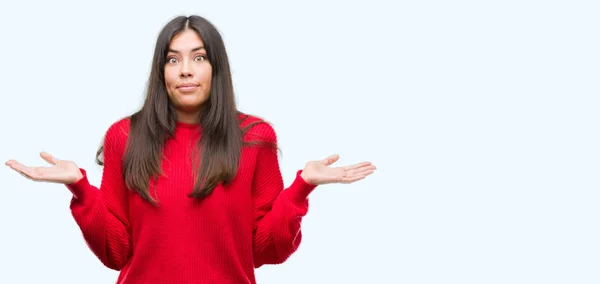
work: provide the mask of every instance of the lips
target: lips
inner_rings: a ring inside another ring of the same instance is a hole
[[[198,84],[190,83],[184,83],[186,84],[181,84],[177,86],[177,89],[182,92],[190,92],[196,90],[199,86]]]

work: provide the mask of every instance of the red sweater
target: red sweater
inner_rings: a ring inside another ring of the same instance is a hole
[[[308,195],[316,187],[302,180],[299,170],[289,188],[285,189],[280,170],[276,150],[265,147],[245,147],[242,151],[240,167],[234,181],[227,185],[220,185],[208,196],[200,202],[187,196],[193,188],[192,166],[190,159],[194,142],[199,136],[199,126],[178,122],[175,134],[165,145],[165,158],[162,163],[163,174],[156,183],[151,181],[152,191],[158,198],[159,206],[155,207],[142,199],[138,194],[126,188],[122,172],[122,161],[129,128],[129,119],[121,119],[109,127],[104,140],[104,167],[100,189],[90,185],[85,170],[81,169],[84,177],[74,184],[66,185],[74,195],[70,207],[74,218],[91,250],[105,266],[120,271],[117,283],[122,284],[144,283],[236,283],[256,283],[254,269],[266,264],[281,264],[297,249],[301,241],[300,224],[308,209]],[[269,124],[262,123],[252,127],[244,138],[259,137],[272,142],[276,141],[275,132]],[[252,117],[244,123],[249,123],[256,118]]]

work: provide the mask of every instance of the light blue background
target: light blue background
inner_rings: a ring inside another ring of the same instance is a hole
[[[600,283],[600,208],[599,203],[600,137],[599,132],[600,8],[596,1],[303,1],[292,4],[273,1],[173,1],[149,2],[13,1],[0,4],[1,65],[0,118],[2,125],[0,160],[17,159],[28,165],[45,165],[38,155],[43,149],[60,158],[73,160],[89,171],[91,182],[99,186],[101,169],[93,164],[95,152],[108,125],[140,107],[157,33],[165,23],[178,14],[199,14],[211,20],[222,32],[230,56],[240,110],[264,117],[275,125],[283,152],[281,166],[287,186],[305,162],[339,152],[341,165],[370,160],[380,168],[373,176],[356,184],[322,186],[311,195],[311,208],[303,223],[304,239],[299,251],[284,264],[257,270],[259,284],[299,283],[458,283],[463,284]],[[0,283],[114,283],[118,274],[102,266],[87,247],[68,209],[70,194],[63,186],[30,182],[7,168],[0,169]]]

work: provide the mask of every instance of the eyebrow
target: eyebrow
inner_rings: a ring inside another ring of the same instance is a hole
[[[198,50],[205,49],[203,46],[198,46],[200,47],[197,47],[191,50],[191,52],[200,51]],[[177,50],[171,49],[169,47],[168,52],[176,53],[180,54],[181,52]]]

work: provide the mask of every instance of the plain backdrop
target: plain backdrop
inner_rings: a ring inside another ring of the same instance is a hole
[[[3,1],[0,5],[0,124],[0,160],[16,159],[28,165],[46,165],[37,153],[44,150],[87,169],[92,183],[99,186],[102,169],[94,164],[95,153],[109,124],[135,111],[141,105],[156,37],[164,24],[177,15],[199,14],[211,20],[221,31],[229,53],[239,109],[262,117],[273,123],[282,147],[281,168],[287,186],[304,163],[339,152],[339,166],[367,160],[376,164],[379,170],[367,179],[351,185],[329,185],[318,188],[310,197],[311,207],[303,223],[304,238],[299,250],[285,264],[260,268],[257,273],[259,284],[342,283],[478,284],[507,283],[600,283],[600,199],[598,174],[600,170],[600,52],[600,7],[597,1],[304,1],[293,2],[275,1],[137,1]],[[89,250],[69,212],[70,193],[61,185],[31,182],[6,167],[0,170],[0,283],[114,283],[118,273],[102,266]]]

